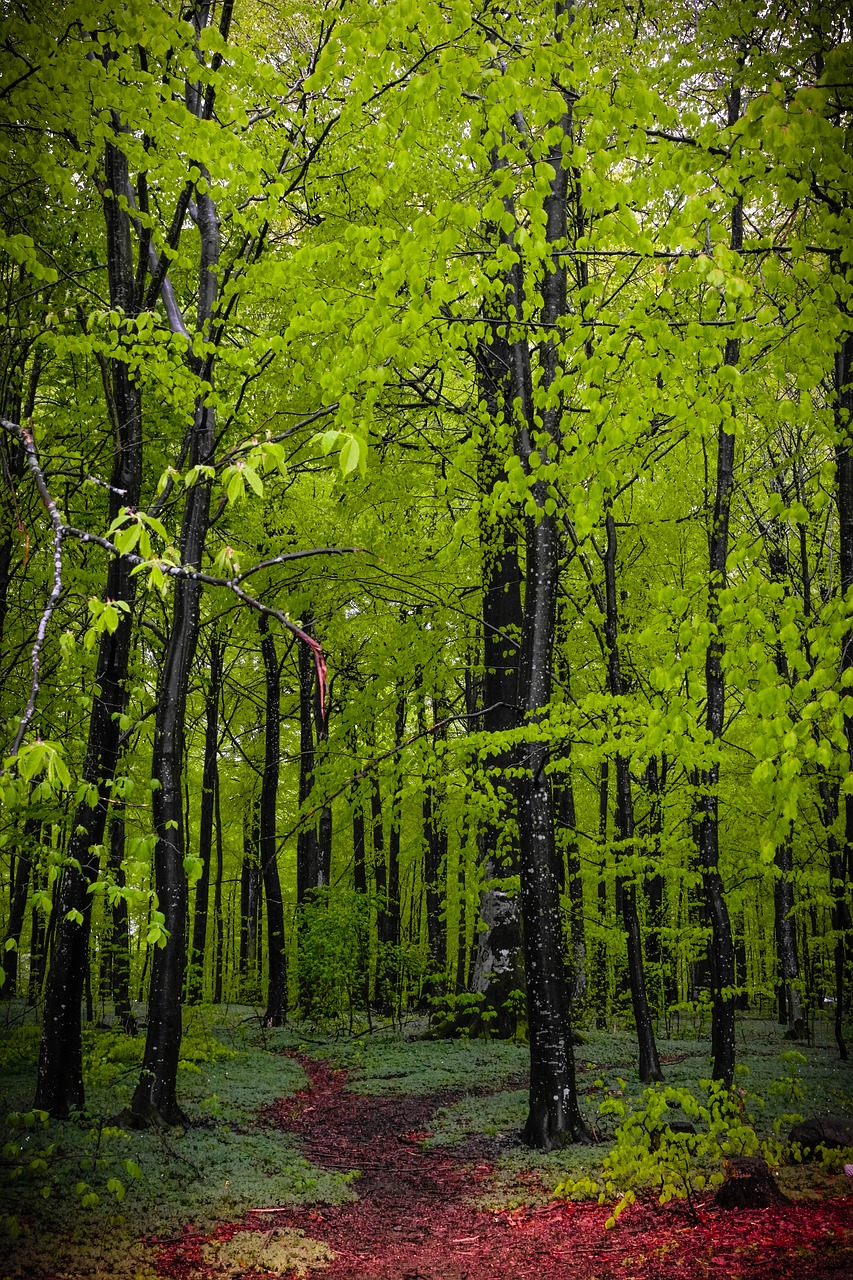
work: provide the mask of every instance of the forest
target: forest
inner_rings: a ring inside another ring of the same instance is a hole
[[[28,1053],[27,1098],[3,1101],[9,1125],[52,1126],[89,1113],[96,1031],[134,1070],[116,1122],[130,1134],[190,1125],[183,1070],[202,1019],[242,1008],[266,1046],[301,1055],[302,1035],[379,1038],[392,1056],[414,1025],[425,1053],[483,1044],[525,1076],[518,1140],[544,1158],[599,1136],[578,1081],[598,1036],[623,1035],[617,1061],[647,1099],[667,1097],[673,1042],[698,1035],[712,1101],[726,1112],[758,1024],[794,1081],[801,1047],[838,1071],[853,1028],[853,13],[829,0],[577,0],[5,0],[0,6],[0,938],[0,1059]],[[849,1074],[833,1109],[853,1110]],[[17,1179],[24,1143],[3,1153]]]

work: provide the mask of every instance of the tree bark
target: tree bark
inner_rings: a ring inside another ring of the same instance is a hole
[[[84,1103],[80,1009],[87,964],[92,902],[89,888],[98,877],[100,866],[97,850],[103,842],[112,782],[115,776],[120,746],[120,717],[126,708],[126,690],[136,578],[131,577],[131,567],[121,556],[111,560],[107,571],[105,599],[126,601],[129,610],[120,613],[116,631],[101,633],[82,779],[97,791],[97,801],[91,806],[86,797],[77,807],[71,829],[66,868],[56,908],[34,1105],[61,1119]],[[142,478],[141,393],[127,364],[115,358],[110,363],[111,416],[115,435],[109,502],[110,518],[114,520],[122,506],[134,509],[139,506]],[[134,269],[128,214],[121,209],[116,195],[104,201],[107,243],[107,261],[111,306],[121,308],[130,321],[137,313],[134,295]],[[107,185],[114,194],[128,188],[127,159],[117,147],[108,143],[105,158]]]
[[[116,1021],[120,1023],[128,1034],[135,1035],[137,1031],[137,1022],[132,1010],[130,987],[130,937],[127,899],[121,892],[112,904],[108,943],[110,954],[110,981]],[[121,808],[113,817],[110,827],[110,870],[119,889],[124,890],[126,883],[124,867],[125,832],[125,817]]]
[[[268,990],[264,1024],[269,1027],[282,1026],[286,1022],[288,995],[283,904],[277,859],[276,814],[280,752],[280,683],[278,659],[273,638],[269,631],[268,620],[263,614],[259,620],[259,626],[266,679],[265,759],[261,793],[259,850],[267,910]]]
[[[516,396],[522,407],[521,460],[529,476],[534,512],[525,516],[526,586],[522,622],[522,659],[519,703],[524,722],[534,731],[520,751],[519,808],[520,880],[530,1053],[529,1112],[523,1135],[526,1144],[544,1149],[587,1136],[577,1099],[571,1031],[569,1024],[556,862],[552,789],[547,769],[549,754],[548,742],[537,738],[535,727],[544,717],[551,697],[559,560],[559,538],[555,514],[549,514],[548,482],[534,477],[533,456],[537,452],[541,464],[548,464],[548,445],[560,449],[561,396],[554,405],[547,396],[559,373],[558,341],[549,336],[540,347],[542,404],[539,438],[548,443],[536,445],[527,339],[517,338],[513,345]],[[559,252],[567,241],[568,172],[560,142],[553,144],[547,157],[555,173],[544,206],[547,242],[555,248],[543,280],[541,320],[547,334],[567,309],[565,259]],[[561,132],[566,139],[572,135],[571,99],[567,97]],[[520,261],[514,301],[515,315],[523,315]],[[555,6],[558,24],[570,20],[569,9],[561,1]]]
[[[260,949],[260,913],[263,895],[263,886],[259,854],[260,830],[260,797],[256,794],[243,815],[243,858],[241,870],[240,924],[239,966],[241,999],[255,1001],[259,997]]]
[[[640,1080],[645,1083],[663,1079],[647,997],[639,916],[637,908],[635,878],[631,877],[622,882],[622,915],[626,936],[630,986],[638,1043]],[[619,717],[619,701],[626,695],[621,667],[616,579],[617,534],[612,512],[608,509],[606,517],[606,546],[603,558],[605,574],[605,635],[608,654],[608,683],[611,696],[616,701],[615,716]],[[636,854],[633,794],[628,758],[617,751],[615,762],[617,800],[616,817],[620,846],[620,858],[631,857]]]
[[[225,967],[224,944],[224,923],[222,894],[224,861],[223,852],[223,834],[221,814],[221,792],[218,768],[214,778],[216,862],[216,872],[214,888],[214,920],[215,936],[214,989],[213,1000],[214,1004],[221,1004],[223,996],[223,972]]]
[[[4,978],[0,993],[0,999],[11,1000],[16,996],[19,961],[19,946],[25,917],[31,873],[34,862],[33,853],[37,850],[41,831],[41,820],[30,818],[23,823],[10,890],[10,908],[4,944],[15,943],[11,948],[4,945],[2,960]]]
[[[211,863],[213,840],[214,807],[218,768],[219,732],[219,707],[222,673],[222,650],[218,634],[214,631],[211,637],[209,682],[205,701],[206,723],[199,830],[198,856],[203,866],[196,887],[192,940],[188,962],[187,985],[187,1000],[189,1004],[199,1003],[203,996]]]
[[[713,1078],[732,1087],[735,1062],[735,959],[731,925],[719,865],[719,763],[716,759],[710,766],[701,770],[696,812],[698,831],[698,855],[711,930],[709,957],[712,992],[712,1034]],[[711,631],[705,661],[706,705],[706,732],[715,750],[723,734],[725,709],[724,642],[721,631],[719,597],[725,586],[729,536],[729,520],[734,479],[735,435],[726,430],[724,418],[719,427],[714,511],[709,540],[708,612]],[[743,204],[739,196],[732,213],[731,249],[738,254],[743,246]],[[728,125],[733,126],[740,117],[741,92],[733,87],[728,99]],[[727,339],[723,363],[732,367],[739,363],[740,339]]]
[[[154,949],[148,1011],[149,1021],[141,1076],[131,1101],[129,1122],[140,1127],[152,1122],[181,1123],[185,1119],[175,1096],[182,1027],[181,1002],[186,957],[187,883],[184,867],[185,839],[182,798],[184,730],[189,677],[199,635],[201,583],[191,578],[175,579],[172,624],[161,676],[155,722],[152,775],[160,784],[153,794],[153,820],[157,839],[154,858],[156,895],[169,938]],[[208,194],[196,193],[201,249],[198,294],[198,329],[208,337],[216,299],[220,236],[216,207]],[[210,480],[202,474],[187,491],[181,530],[181,563],[200,569],[209,520]],[[190,467],[209,464],[215,441],[215,411],[204,392],[197,400],[191,436]],[[213,382],[212,357],[192,357],[195,374],[207,382]]]
[[[300,699],[300,751],[299,796],[300,811],[305,811],[314,786],[315,749],[314,736],[314,666],[310,650],[304,644],[299,647],[298,660]],[[299,829],[297,837],[297,906],[301,907],[305,902],[311,890],[317,887],[319,878],[319,847],[316,821],[310,821]],[[313,634],[313,616],[308,612],[303,621],[303,628],[308,634]]]

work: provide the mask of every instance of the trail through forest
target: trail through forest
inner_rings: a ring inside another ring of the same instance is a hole
[[[661,1210],[656,1203],[639,1203],[625,1211],[614,1230],[605,1230],[608,1206],[555,1202],[542,1207],[495,1211],[471,1203],[487,1194],[493,1163],[485,1158],[495,1141],[474,1139],[450,1150],[423,1147],[434,1111],[457,1097],[459,1091],[417,1096],[374,1097],[347,1091],[347,1072],[300,1056],[311,1082],[307,1090],[266,1107],[263,1118],[270,1124],[298,1136],[305,1156],[317,1165],[338,1170],[358,1169],[357,1201],[330,1207],[291,1210],[262,1205],[242,1222],[225,1225],[214,1239],[224,1243],[244,1232],[300,1231],[334,1251],[333,1261],[313,1273],[331,1280],[558,1280],[592,1280],[613,1276],[644,1280],[675,1276],[690,1280],[711,1275],[768,1280],[840,1280],[853,1272],[853,1197],[755,1210],[719,1210],[706,1198],[701,1201],[698,1224],[690,1221],[681,1206]],[[211,1237],[191,1232],[159,1248],[159,1270],[172,1280],[210,1280],[225,1273],[211,1253]]]

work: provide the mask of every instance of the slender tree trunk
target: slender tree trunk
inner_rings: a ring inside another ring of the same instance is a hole
[[[800,975],[796,941],[796,931],[793,916],[794,906],[792,837],[790,833],[776,851],[775,864],[778,874],[774,887],[774,904],[775,930],[781,983],[784,994],[785,1010],[787,1027],[786,1038],[800,1040],[806,1039],[806,1031],[798,983]]]
[[[243,817],[243,857],[241,873],[239,973],[241,981],[241,997],[255,1002],[259,997],[259,975],[262,967],[259,960],[260,946],[259,928],[263,891],[259,852],[260,832],[260,797],[256,793]]]
[[[116,631],[101,633],[82,780],[98,790],[97,802],[91,806],[86,798],[77,807],[72,825],[67,865],[57,906],[46,992],[35,1106],[61,1118],[84,1103],[80,1009],[87,966],[92,900],[89,888],[99,876],[98,850],[103,842],[110,795],[120,750],[120,719],[127,702],[126,684],[131,640],[131,613],[136,581],[127,562],[118,556],[108,564],[105,598],[127,602],[128,611],[120,613]],[[123,506],[135,509],[139,504],[142,476],[141,400],[139,387],[126,363],[112,359],[106,384],[115,437],[109,506],[112,520]],[[106,145],[106,176],[111,195],[105,201],[107,257],[111,305],[122,310],[130,323],[136,312],[129,219],[114,194],[128,189],[127,160],[114,145]]]
[[[569,1024],[556,863],[555,828],[547,742],[534,735],[520,749],[519,822],[521,904],[530,1050],[529,1110],[523,1141],[543,1150],[587,1135],[577,1100],[571,1030]],[[551,697],[559,562],[559,538],[555,514],[549,514],[548,483],[531,475],[530,494],[537,513],[525,516],[526,586],[522,620],[521,715],[532,728],[543,719]],[[530,475],[534,452],[546,464],[549,444],[560,448],[561,403],[540,410],[542,427],[536,433],[547,445],[533,443],[534,419],[527,338],[514,341],[515,392],[522,408],[521,461]],[[554,174],[544,206],[547,243],[563,248],[567,240],[568,171],[559,141],[547,155]],[[565,260],[557,248],[542,281],[542,323],[546,334],[567,311]],[[541,391],[546,398],[560,371],[557,341],[549,336],[540,347]],[[561,132],[566,139],[572,135],[571,103],[568,98]],[[524,314],[520,267],[514,301],[516,316]],[[569,10],[560,2],[556,8],[558,23],[569,18]]]
[[[33,907],[31,913],[30,946],[30,958],[27,994],[27,1003],[33,1007],[40,1003],[44,976],[46,945],[46,931],[42,911],[37,907]],[[33,866],[32,871],[33,889],[44,889],[46,882],[46,876],[37,866]]]
[[[223,834],[221,812],[221,794],[219,773],[217,768],[214,780],[215,796],[215,810],[216,872],[214,888],[214,918],[215,940],[214,985],[213,1004],[221,1004],[223,996],[224,946],[225,944],[222,894],[224,861],[223,852]]]
[[[834,364],[834,420],[837,436],[835,455],[836,469],[836,498],[839,522],[839,566],[841,599],[849,605],[853,588],[853,335],[848,331],[839,343]],[[844,848],[841,855],[842,863],[849,885],[853,887],[853,794],[844,794]],[[853,667],[853,641],[848,633],[841,648],[839,685],[844,686],[846,673]],[[844,715],[844,728],[847,741],[849,769],[853,772],[853,715]],[[849,265],[847,271],[849,284]]]
[[[839,784],[823,776],[819,784],[822,806],[822,815],[829,857],[829,885],[832,902],[831,919],[834,938],[833,957],[835,988],[835,1005],[834,1032],[840,1058],[845,1062],[848,1058],[848,1052],[843,1032],[845,1003],[845,974],[849,941],[851,934],[851,914],[846,895],[846,878],[843,853],[835,834],[835,824],[838,817]]]
[[[206,696],[206,724],[199,832],[198,856],[203,866],[196,887],[192,942],[188,963],[187,998],[190,1004],[198,1003],[203,997],[211,859],[213,839],[214,808],[218,769],[219,729],[219,707],[222,671],[222,652],[218,634],[214,631],[211,638],[209,683]]]
[[[315,760],[313,695],[314,683],[314,667],[310,651],[306,645],[300,645],[298,657],[300,696],[300,752],[299,797],[300,811],[304,811],[313,790]],[[297,837],[297,906],[301,907],[306,900],[311,890],[317,887],[319,876],[319,852],[316,822],[312,820],[299,829]],[[313,618],[309,612],[303,622],[303,628],[309,634],[313,632]]]
[[[422,783],[423,860],[423,879],[426,908],[427,938],[431,976],[430,986],[433,994],[438,994],[444,987],[443,977],[446,949],[441,917],[442,898],[440,884],[441,875],[447,859],[447,835],[442,813],[438,812],[443,789],[428,764]],[[419,720],[422,733],[426,728],[426,712],[422,699],[419,705]],[[442,719],[438,702],[434,699],[433,712],[434,723]]]
[[[677,986],[673,981],[671,955],[664,955],[662,936],[664,921],[664,879],[660,869],[662,852],[663,816],[662,797],[667,775],[667,757],[662,755],[659,768],[656,756],[651,757],[646,769],[644,783],[649,803],[648,833],[650,855],[654,863],[655,871],[645,879],[645,887],[649,925],[646,935],[646,953],[650,969],[649,982],[651,1004],[661,1016],[670,1005],[677,1001]]]
[[[154,829],[157,837],[154,861],[156,894],[168,936],[165,945],[154,948],[148,1013],[149,1021],[141,1076],[131,1101],[129,1122],[138,1126],[155,1121],[178,1124],[185,1119],[175,1096],[182,1027],[181,1003],[186,955],[185,937],[188,895],[184,866],[185,836],[182,801],[184,728],[189,677],[199,635],[201,583],[191,578],[175,579],[172,624],[159,687],[151,774],[160,784],[153,794]],[[220,244],[219,221],[211,196],[197,191],[197,209],[201,248],[198,300],[198,329],[208,337],[215,304]],[[200,567],[208,527],[211,481],[203,475],[187,491],[181,531],[181,564]],[[190,467],[209,464],[215,443],[215,412],[205,392],[196,402],[190,451]],[[213,379],[212,357],[193,359],[196,374],[208,383]]]
[[[361,794],[359,791],[355,798],[352,815],[353,839],[353,881],[356,892],[363,894],[367,892],[367,877],[365,853],[365,832],[364,813]]]
[[[2,957],[4,978],[0,993],[0,999],[11,1000],[16,996],[19,959],[19,945],[24,922],[32,867],[36,861],[41,829],[41,820],[29,818],[23,824],[10,890],[10,907]]]
[[[261,616],[259,626],[267,687],[265,741],[265,758],[260,807],[260,835],[259,848],[267,913],[268,991],[264,1025],[271,1027],[285,1025],[288,999],[283,902],[277,859],[276,814],[280,751],[280,684],[278,659],[273,638],[269,631],[267,617]]]
[[[130,940],[127,898],[121,892],[112,904],[108,943],[110,958],[110,983],[116,1021],[120,1023],[128,1034],[135,1035],[137,1031],[137,1021],[132,1011],[130,987]],[[114,880],[120,890],[124,890],[126,885],[124,866],[125,832],[125,814],[120,808],[110,823],[110,869]]]
[[[524,985],[519,900],[490,882],[518,874],[517,802],[511,768],[514,753],[504,750],[484,760],[489,787],[497,800],[502,819],[486,825],[478,835],[486,887],[480,893],[479,915],[482,922],[471,977],[471,989],[483,997],[482,1013],[491,1033],[505,1040],[515,1034],[517,1021],[509,993]],[[498,734],[515,728],[518,722],[519,643],[522,623],[521,580],[518,553],[518,536],[514,516],[495,513],[493,518],[480,518],[480,541],[483,566],[483,731]],[[500,338],[489,344],[481,343],[477,350],[478,381],[492,424],[511,417],[510,349],[506,341]],[[484,495],[492,492],[501,471],[495,446],[487,439],[480,450],[479,486]]]
[[[711,923],[709,957],[712,991],[712,1036],[713,1078],[732,1087],[735,1062],[735,963],[732,930],[719,867],[719,761],[715,761],[701,772],[697,801],[698,853],[707,908]],[[719,426],[714,514],[709,539],[708,609],[711,634],[706,653],[706,732],[715,748],[722,738],[725,714],[724,642],[721,631],[719,597],[725,586],[729,536],[729,520],[734,479],[735,434],[726,430],[724,417]],[[743,243],[743,205],[739,197],[732,213],[731,249],[739,254]],[[741,92],[733,87],[728,100],[728,123],[731,128],[740,116]],[[732,337],[726,341],[724,363],[730,367],[739,364],[740,340]]]
[[[609,760],[603,759],[599,767],[598,808],[598,842],[601,860],[597,882],[597,910],[600,935],[595,948],[593,995],[597,1030],[606,1030],[609,1022],[609,996],[608,949],[606,939],[606,931],[609,926],[606,869],[606,853],[608,845],[609,795]]]
[[[387,893],[387,869],[381,794],[379,779],[375,771],[370,774],[370,822],[373,876],[377,907],[377,966],[375,982],[375,992],[377,1003],[381,1000],[389,976],[388,971],[389,966],[386,951],[379,937],[379,921]]]
[[[570,760],[568,755],[566,769],[560,776],[558,795],[558,820],[565,856],[565,872],[569,901],[569,914],[571,957],[567,977],[569,988],[569,1006],[573,1015],[582,1008],[587,995],[586,932],[585,927],[583,881],[581,871],[574,792]]]
[[[316,873],[316,887],[321,888],[330,886],[331,881],[331,868],[333,833],[333,819],[331,804],[324,804],[321,810],[316,835],[317,858]],[[316,741],[315,769],[317,764],[321,764],[328,750],[329,718],[329,707],[321,708],[319,683],[315,679],[313,703]]]
[[[630,987],[639,1049],[639,1077],[645,1083],[663,1079],[647,997],[639,916],[637,908],[635,881],[622,880],[622,917],[626,934]],[[617,536],[612,512],[608,510],[606,517],[606,548],[604,556],[606,613],[605,620],[605,633],[608,652],[608,684],[611,695],[616,702],[615,716],[619,717],[619,702],[626,694],[621,670],[616,575]],[[618,752],[615,759],[617,803],[616,814],[621,859],[636,853],[633,795],[628,758]]]

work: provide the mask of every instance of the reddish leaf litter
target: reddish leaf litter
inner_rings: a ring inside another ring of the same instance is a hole
[[[655,1203],[639,1203],[625,1210],[614,1230],[604,1229],[610,1208],[557,1201],[544,1207],[497,1211],[474,1207],[469,1201],[487,1191],[493,1166],[443,1149],[423,1149],[433,1110],[450,1099],[447,1093],[422,1097],[370,1097],[346,1091],[346,1074],[317,1061],[301,1059],[311,1079],[310,1087],[293,1098],[279,1100],[263,1112],[264,1121],[299,1137],[304,1155],[315,1164],[334,1170],[360,1169],[356,1203],[292,1210],[268,1206],[218,1230],[216,1239],[229,1239],[236,1231],[294,1228],[326,1243],[337,1255],[332,1263],[311,1273],[327,1280],[598,1280],[615,1276],[628,1280],[707,1280],[708,1276],[758,1280],[848,1280],[853,1274],[853,1197],[755,1210],[720,1210],[704,1200],[697,1223],[690,1223],[681,1206],[662,1209]],[[193,1280],[218,1274],[203,1262],[202,1248],[208,1237],[191,1233],[159,1251],[158,1270],[172,1280]]]

